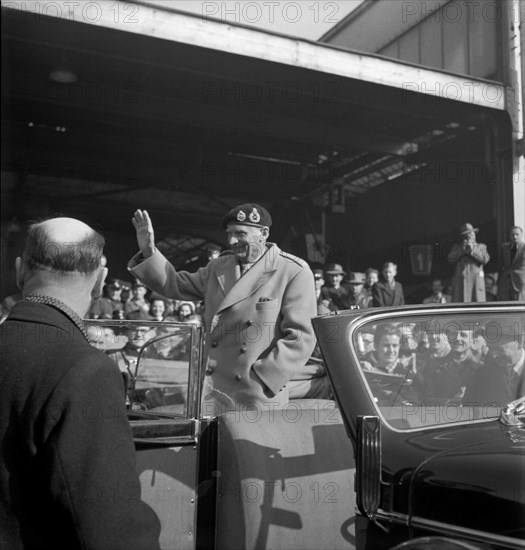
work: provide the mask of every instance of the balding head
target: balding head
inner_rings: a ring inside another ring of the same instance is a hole
[[[86,224],[76,219],[65,218],[55,218],[31,225],[28,231],[24,260],[31,271],[38,270],[46,271],[61,275],[74,274],[91,275],[100,268],[104,241],[103,237]]]
[[[55,298],[66,304],[82,317],[86,314],[92,299],[100,296],[108,268],[103,267],[101,262],[104,243],[104,238],[89,226],[79,220],[64,217],[51,219],[33,224],[29,227],[24,255],[16,259],[16,272],[17,284],[23,295],[36,294]]]

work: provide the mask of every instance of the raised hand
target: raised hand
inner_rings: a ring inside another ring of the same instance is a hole
[[[138,246],[140,251],[145,258],[149,257],[154,254],[155,244],[153,227],[149,216],[146,210],[136,210],[132,219],[133,226],[135,227]]]

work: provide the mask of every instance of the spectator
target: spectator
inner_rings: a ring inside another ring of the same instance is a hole
[[[423,304],[435,303],[442,304],[447,303],[447,299],[443,291],[443,284],[441,279],[437,278],[432,280],[432,294],[428,297],[423,300]]]
[[[501,270],[501,274],[499,278],[498,299],[504,301],[525,301],[525,244],[523,238],[523,231],[521,227],[515,226],[511,229],[510,236],[510,242],[502,244],[500,256]]]
[[[435,364],[440,359],[444,358],[449,354],[451,349],[446,336],[443,330],[438,323],[429,323],[424,329],[424,333],[428,342],[428,348],[422,349],[417,352],[416,356],[417,376],[417,380],[419,387],[424,387],[424,382],[425,374],[428,364]]]
[[[240,406],[248,408],[259,407],[261,403],[270,402],[285,405],[288,400],[287,382],[306,364],[314,348],[315,340],[310,320],[317,313],[312,272],[303,260],[281,251],[274,243],[266,243],[270,233],[271,217],[268,211],[257,204],[251,203],[237,206],[225,215],[222,222],[232,250],[224,253],[193,273],[175,270],[155,247],[153,229],[148,213],[137,209],[133,217],[140,253],[131,260],[128,268],[154,290],[170,298],[196,301],[204,299],[209,344],[206,374],[203,391],[203,407],[206,414],[214,414]]]
[[[497,301],[497,282],[496,278],[497,274],[493,275],[494,274],[485,274],[485,287],[486,301],[488,302]]]
[[[124,310],[124,306],[121,301],[121,296],[122,286],[119,280],[113,278],[106,283],[105,290],[105,296],[94,301],[91,307],[89,318],[98,319],[114,319],[114,312]]]
[[[343,270],[341,265],[336,263],[328,264],[328,265],[325,271],[326,278],[328,279],[329,284],[324,286],[321,292],[322,298],[331,302],[336,310],[344,310],[350,308],[350,301],[349,297],[350,293],[349,289],[341,284],[346,273]]]
[[[130,282],[120,280],[121,286],[122,286],[121,297],[121,301],[123,305],[123,309],[125,312],[125,307],[128,302],[129,304],[129,302],[131,298],[131,294],[132,286]]]
[[[473,343],[473,330],[470,326],[460,330],[448,330],[447,339],[451,349],[449,353],[444,357],[437,358],[429,361],[426,368],[423,381],[424,393],[424,400],[428,403],[435,403],[444,405],[453,404],[461,404],[466,387],[480,366],[474,359],[471,350]]]
[[[394,405],[406,402],[417,402],[417,397],[412,386],[415,375],[413,364],[405,361],[399,357],[401,342],[401,328],[388,324],[379,326],[376,330],[374,337],[374,351],[369,362],[362,362],[363,370],[367,373],[373,395],[380,405]],[[391,375],[385,378],[384,374]]]
[[[349,290],[349,294],[348,298],[349,306],[353,306],[355,305],[362,309],[367,307],[368,303],[368,293],[364,290],[365,278],[365,274],[358,272],[350,272],[349,277],[346,283]]]
[[[460,234],[461,244],[454,244],[447,256],[447,260],[455,265],[452,280],[453,293],[452,302],[485,302],[486,298],[483,267],[490,259],[487,248],[485,244],[476,242],[476,233],[480,230],[474,227],[469,223],[465,223],[460,228]]]
[[[371,364],[373,361],[372,357],[374,350],[374,331],[371,327],[367,325],[357,333],[357,346],[358,356],[360,361],[365,361]]]
[[[178,321],[183,322],[188,322],[191,316],[195,314],[195,305],[193,302],[185,301],[180,301],[176,309],[176,317]]]
[[[317,303],[317,314],[322,315],[327,314],[337,309],[333,305],[330,299],[322,296],[322,289],[325,283],[322,269],[314,269],[313,271],[315,288],[315,292]]]
[[[373,307],[395,306],[404,305],[405,303],[402,285],[395,280],[397,273],[397,265],[392,262],[386,262],[383,266],[382,271],[383,281],[375,284],[372,291],[373,301]]]
[[[371,267],[366,270],[365,275],[366,281],[364,287],[365,292],[366,290],[367,296],[366,307],[372,307],[373,303],[373,299],[372,292],[374,286],[379,280],[379,271]]]
[[[152,511],[140,498],[140,483],[137,472],[134,445],[125,409],[122,377],[116,366],[105,354],[88,343],[86,329],[82,319],[90,305],[92,293],[100,294],[106,272],[100,265],[104,239],[86,224],[72,218],[55,218],[29,226],[24,256],[16,260],[17,281],[24,298],[15,305],[6,321],[0,327],[1,384],[0,389],[0,522],[3,548],[132,549],[159,548],[159,523]],[[137,497],[115,499],[118,493],[106,492],[110,488],[124,490]],[[99,415],[87,415],[86,410],[98,411]],[[46,334],[53,337],[37,337]]]
[[[502,408],[512,401],[517,399],[525,394],[525,383],[524,376],[525,352],[523,348],[523,326],[516,330],[516,325],[513,325],[512,330],[503,330],[497,342],[492,344],[484,366],[478,370],[468,385],[464,400],[466,404],[478,407],[480,414],[487,414],[487,407],[493,407]]]
[[[127,317],[131,312],[138,311],[142,311],[145,313],[149,312],[150,303],[145,297],[147,289],[143,283],[137,280],[135,280],[132,285],[132,296],[129,302],[125,304],[125,313]]]

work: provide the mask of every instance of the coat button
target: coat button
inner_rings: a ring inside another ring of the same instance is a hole
[[[211,343],[211,347],[214,348],[218,347],[218,342],[216,341],[212,341]]]
[[[247,349],[246,347],[242,347],[241,349],[240,347],[240,353],[242,354],[246,353]]]
[[[207,367],[205,373],[206,375],[210,375],[213,374],[214,370],[214,368],[212,367]]]
[[[240,376],[242,375],[239,374],[235,375],[235,379],[236,381],[240,381],[242,377]]]

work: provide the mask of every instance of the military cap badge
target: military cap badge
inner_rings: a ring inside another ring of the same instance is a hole
[[[259,213],[255,207],[254,207],[251,213],[249,214],[249,218],[252,223],[257,223],[259,222],[261,218]]]
[[[246,217],[246,214],[241,210],[239,210],[236,217],[238,221],[242,222],[245,221]]]

